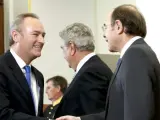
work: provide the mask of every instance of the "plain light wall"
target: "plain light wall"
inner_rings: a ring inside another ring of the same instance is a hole
[[[9,47],[9,35],[8,37],[9,33],[7,32],[9,32],[10,22],[11,16],[10,15],[10,11],[11,7],[10,4],[10,0],[4,0],[4,40],[5,52]]]
[[[9,46],[9,29],[11,25],[11,24],[15,18],[18,14],[28,12],[28,0],[4,0],[4,39],[5,51],[8,50]]]
[[[149,1],[143,0],[136,0],[136,4],[138,7],[140,11],[141,11],[145,18],[147,26],[147,35],[145,39],[145,40],[152,48],[156,53],[157,56],[160,62],[160,46],[159,27],[160,23],[159,25],[160,18],[159,11],[160,11],[159,2],[158,0]]]
[[[97,11],[96,15],[97,15],[96,19],[97,23],[97,39],[96,43],[97,49],[97,53],[104,54],[109,53],[107,54],[112,54],[114,53],[110,53],[108,50],[108,42],[107,44],[103,37],[103,35],[102,26],[107,18],[107,16],[113,9],[119,5],[124,4],[131,4],[135,5],[136,4],[136,0],[97,0],[97,4],[96,2],[97,7]],[[115,54],[117,54],[116,52]]]
[[[68,64],[66,61],[63,56],[63,52],[60,47],[61,44],[62,46],[62,42],[63,42],[59,36],[59,31],[60,31],[66,27],[64,26],[66,26],[75,22],[81,22],[87,25],[93,30],[93,31],[95,35],[96,29],[95,30],[96,25],[95,16],[96,4],[95,0],[45,0],[32,0],[31,3],[31,12],[33,12],[37,14],[40,18],[43,24],[46,31],[45,43],[44,47],[42,51],[42,56],[34,61],[33,64],[43,73],[45,80],[45,81],[49,78],[55,75],[61,75],[67,78],[68,82],[70,83],[74,75],[74,71],[70,68],[69,69]],[[45,93],[44,95],[44,103],[50,103]]]

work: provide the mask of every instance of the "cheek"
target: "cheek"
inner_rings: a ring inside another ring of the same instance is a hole
[[[111,34],[109,30],[107,31],[106,32],[106,38],[109,39],[111,38]]]
[[[53,91],[54,93],[53,89],[49,89],[51,90],[48,90],[48,94],[51,95],[52,95]]]
[[[69,54],[66,50],[64,53],[64,57],[68,62],[68,58]]]
[[[47,93],[50,97],[51,91],[52,90],[49,90],[48,89]]]
[[[112,40],[114,39],[114,35],[110,32],[108,32],[107,35],[108,42],[111,44],[115,41]]]

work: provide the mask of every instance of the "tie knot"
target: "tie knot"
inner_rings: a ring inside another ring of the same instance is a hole
[[[24,66],[24,68],[26,72],[26,73],[30,73],[31,69],[29,65],[25,65],[27,66]]]

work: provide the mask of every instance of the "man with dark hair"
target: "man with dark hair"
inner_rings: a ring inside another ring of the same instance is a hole
[[[117,120],[160,120],[160,65],[157,58],[155,52],[151,48],[144,40],[146,33],[146,23],[144,18],[142,14],[138,10],[135,6],[126,4],[117,7],[110,13],[107,20],[103,27],[105,40],[108,42],[109,51],[114,52],[120,52],[120,58],[117,64],[117,67],[112,78],[108,91],[106,105],[106,111],[92,115],[82,116],[81,117],[65,116],[56,120]]]
[[[68,84],[66,79],[64,77],[60,76],[55,76],[51,78],[49,78],[46,82],[46,94],[48,95],[48,99],[52,101],[52,105],[50,105],[45,109],[44,113],[44,117],[51,118],[49,119],[53,118],[53,117],[58,106],[63,96],[63,95],[67,88],[67,84]]]
[[[30,64],[36,58],[41,56],[41,51],[43,47],[44,43],[44,39],[45,33],[43,26],[38,17],[38,16],[32,13],[25,13],[18,16],[17,16],[15,21],[13,23],[10,30],[10,50],[9,50],[1,56],[0,57],[0,120],[48,120],[47,118],[43,118],[43,94],[44,80],[43,76],[40,71],[39,71],[34,67]]]

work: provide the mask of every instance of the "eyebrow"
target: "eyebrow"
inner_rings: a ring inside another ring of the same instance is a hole
[[[36,33],[41,34],[44,36],[47,34],[45,32],[35,31],[37,30],[33,31],[32,33]]]

